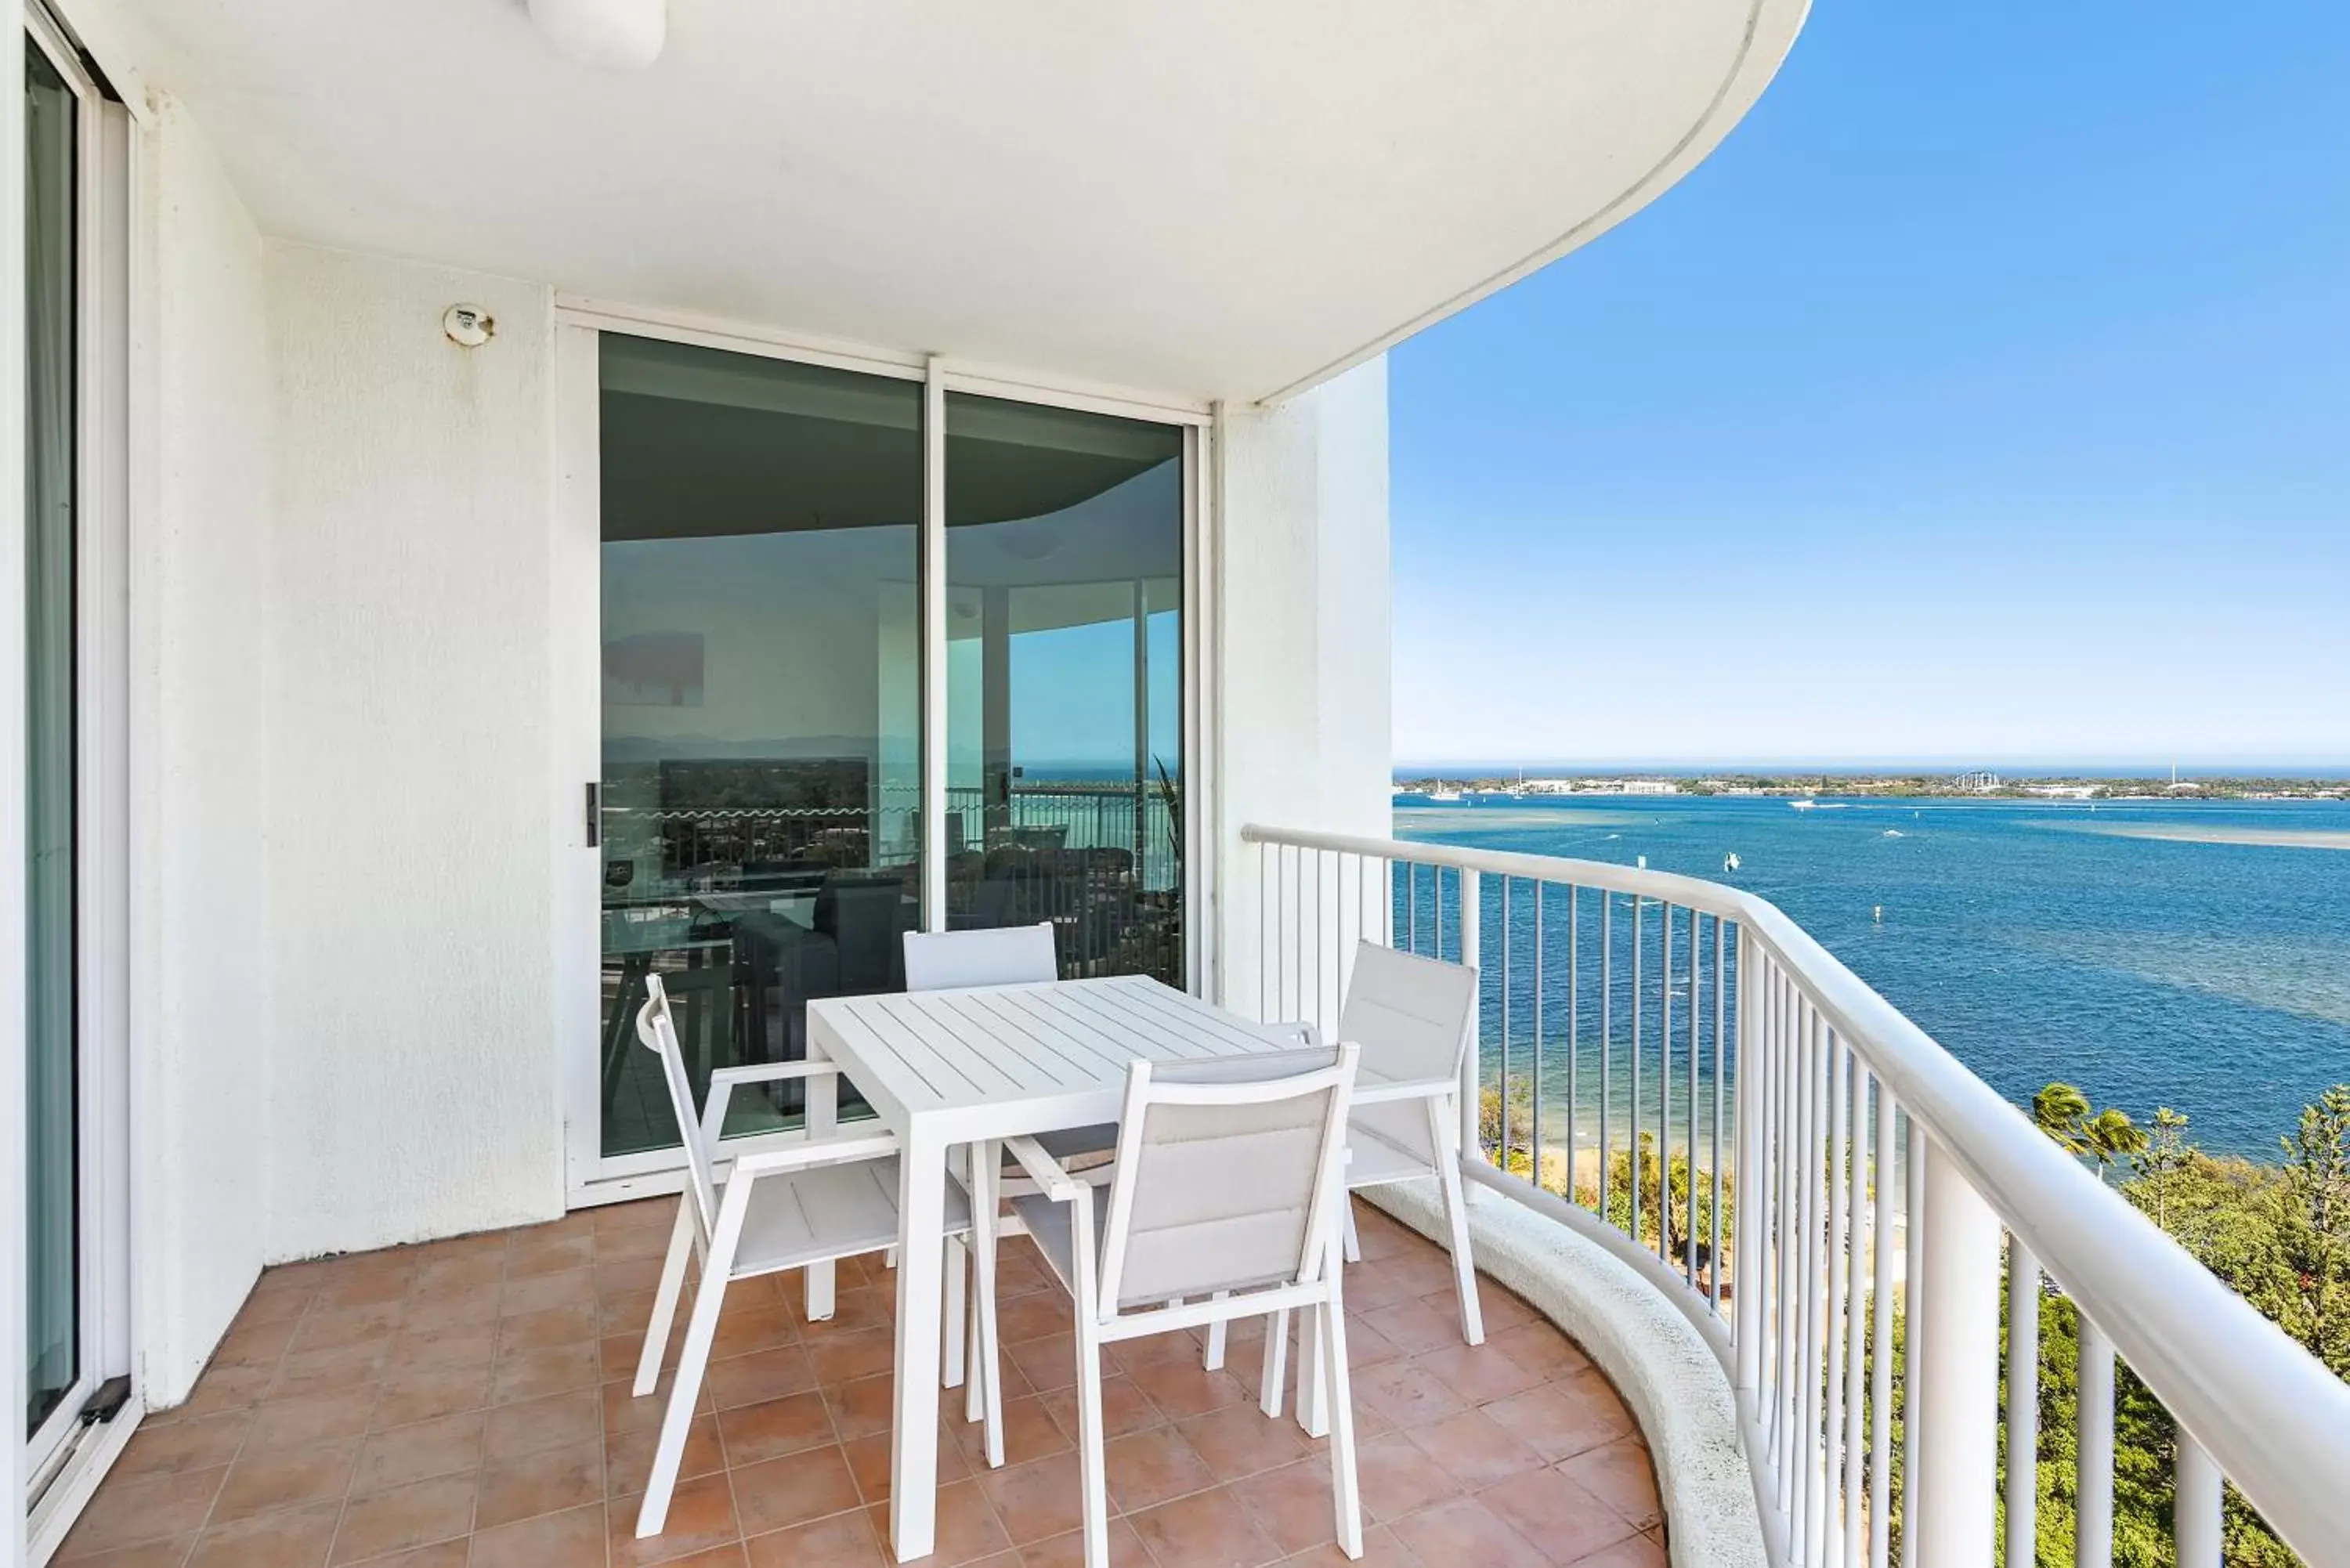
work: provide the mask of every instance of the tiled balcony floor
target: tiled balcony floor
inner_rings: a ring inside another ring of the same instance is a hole
[[[836,1320],[804,1324],[796,1274],[732,1291],[667,1533],[641,1542],[631,1532],[662,1401],[630,1398],[629,1383],[675,1203],[665,1200],[577,1213],[556,1224],[270,1270],[259,1282],[190,1402],[142,1426],[58,1557],[81,1568],[572,1568],[673,1563],[691,1568],[879,1568],[887,1514],[891,1296],[880,1260],[844,1266]],[[1366,1261],[1347,1272],[1367,1562],[1445,1568],[1581,1563],[1603,1568],[1663,1568],[1662,1532],[1649,1458],[1613,1389],[1565,1337],[1498,1287],[1484,1285],[1487,1345],[1461,1345],[1443,1255],[1372,1210],[1358,1209]],[[1183,1334],[1119,1346],[1107,1388],[1114,1559],[1140,1566],[1335,1563],[1326,1449],[1253,1406],[1258,1343],[1236,1334],[1229,1372],[1207,1374]],[[1080,1562],[1069,1303],[1021,1242],[1002,1267],[1008,1467],[989,1472],[951,1394],[935,1564],[1022,1568]]]

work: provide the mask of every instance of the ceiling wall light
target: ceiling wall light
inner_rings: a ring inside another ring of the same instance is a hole
[[[529,14],[557,50],[575,60],[607,69],[641,69],[653,64],[665,44],[667,0],[528,0]]]

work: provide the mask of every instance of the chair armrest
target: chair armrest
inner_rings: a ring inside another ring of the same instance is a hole
[[[840,1070],[837,1064],[824,1058],[806,1061],[762,1064],[717,1069],[710,1075],[713,1089],[722,1083],[730,1087],[744,1084],[837,1074]]]
[[[1011,1153],[1029,1177],[1046,1196],[1056,1202],[1075,1203],[1090,1199],[1092,1189],[1089,1185],[1074,1178],[1031,1137],[1022,1136],[1002,1139],[1005,1150]]]
[[[896,1133],[874,1131],[807,1141],[797,1145],[741,1154],[733,1159],[729,1183],[815,1166],[888,1157],[899,1153],[899,1144]]]

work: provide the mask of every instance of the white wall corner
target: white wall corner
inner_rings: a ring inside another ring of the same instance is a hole
[[[1249,823],[1386,836],[1389,824],[1391,672],[1387,376],[1383,356],[1278,407],[1226,411],[1222,422],[1216,593],[1217,686],[1213,694],[1221,834],[1216,885],[1222,890],[1215,929],[1223,996],[1238,1006],[1258,997],[1258,850],[1237,836]]]
[[[153,395],[138,425],[147,449],[133,479],[131,616],[133,965],[131,980],[139,1351],[147,1401],[163,1407],[182,1400],[257,1275],[266,1240],[271,1093],[266,1000],[272,977],[265,864],[269,834],[267,610],[275,597],[271,557],[270,407],[262,238],[209,143],[181,104],[159,96],[155,126],[140,147],[143,181],[134,198],[145,298],[135,304],[133,366]]]

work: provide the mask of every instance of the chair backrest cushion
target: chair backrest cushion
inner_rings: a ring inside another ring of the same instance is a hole
[[[1052,982],[1058,978],[1054,927],[1049,921],[1027,926],[939,933],[907,932],[904,937],[906,988],[910,992],[993,985]]]
[[[716,1221],[717,1201],[713,1153],[707,1144],[661,977],[649,973],[644,980],[649,998],[637,1013],[639,1040],[659,1056],[685,1152],[701,1241],[706,1249]]]
[[[1467,1045],[1469,1026],[1477,1000],[1478,977],[1476,970],[1365,941],[1357,944],[1336,1038],[1360,1045],[1367,1067],[1379,1075],[1400,1080],[1458,1076]]]
[[[1335,1201],[1356,1049],[1344,1045],[1180,1062],[1137,1062],[1131,1071],[1104,1241],[1102,1313],[1316,1276]]]

